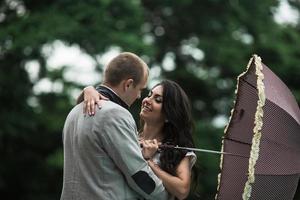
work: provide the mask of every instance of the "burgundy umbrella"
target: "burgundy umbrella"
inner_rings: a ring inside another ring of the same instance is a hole
[[[261,61],[260,57],[254,55],[250,60],[246,71],[239,76],[236,91],[236,98],[229,122],[224,132],[222,151],[244,155],[247,157],[224,155],[221,156],[220,164],[221,172],[218,178],[218,190],[216,195],[216,199],[223,200],[237,200],[241,199],[264,200],[292,200],[298,185],[300,174],[300,112],[299,107],[293,95],[284,83],[265,65]]]

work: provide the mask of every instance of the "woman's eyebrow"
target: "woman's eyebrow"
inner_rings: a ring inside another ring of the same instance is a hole
[[[154,94],[154,97],[162,97],[162,95],[160,94]]]
[[[149,92],[150,94],[155,96],[156,97],[162,97],[163,95],[162,94],[154,93],[153,90],[150,90]]]

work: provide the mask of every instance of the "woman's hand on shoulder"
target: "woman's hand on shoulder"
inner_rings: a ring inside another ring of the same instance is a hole
[[[99,110],[101,107],[101,101],[99,100],[107,100],[109,99],[99,93],[93,86],[89,86],[85,88],[84,88],[83,92],[84,100],[83,112],[86,114],[90,115],[90,116],[95,114],[96,106],[95,106],[97,103]]]

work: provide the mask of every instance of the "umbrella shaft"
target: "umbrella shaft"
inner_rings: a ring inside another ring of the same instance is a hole
[[[249,157],[239,154],[237,154],[226,152],[217,151],[205,149],[196,148],[192,148],[182,147],[175,146],[172,148],[178,149],[192,151],[199,152],[203,152],[217,154],[229,155],[234,156],[247,158]]]

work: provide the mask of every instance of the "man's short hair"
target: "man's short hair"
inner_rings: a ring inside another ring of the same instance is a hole
[[[104,83],[108,83],[112,86],[116,86],[123,80],[129,79],[133,79],[133,82],[134,86],[135,86],[141,82],[141,81],[144,77],[145,71],[148,67],[146,63],[140,58],[136,55],[132,53],[128,52],[125,52],[120,54],[111,60],[106,67],[105,71],[104,72]]]

